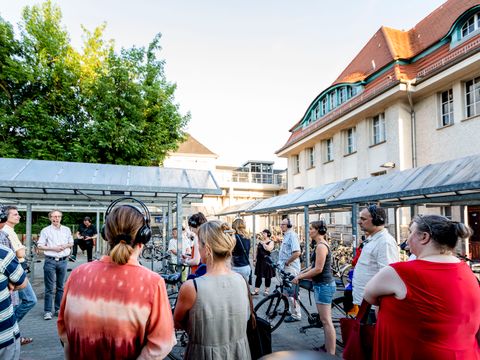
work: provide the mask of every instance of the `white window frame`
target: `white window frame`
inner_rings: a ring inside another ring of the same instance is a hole
[[[356,152],[356,127],[348,128],[345,132],[345,155],[349,155]]]
[[[347,99],[346,87],[341,87],[340,89],[339,87],[337,94],[338,98],[338,105],[340,105],[346,101]]]
[[[299,154],[293,156],[293,164],[294,174],[296,174],[300,173],[300,161]]]
[[[333,91],[329,93],[329,109],[330,111],[334,109],[335,107],[335,92]]]
[[[468,118],[480,115],[480,76],[465,82],[465,114],[466,118]],[[468,88],[471,86],[471,89]]]
[[[315,148],[313,147],[311,147],[306,149],[306,155],[307,165],[307,169],[315,167]]]
[[[480,12],[477,12],[477,13],[473,15],[465,22],[461,28],[460,33],[461,31],[461,38],[464,38],[477,31],[480,29]]]
[[[324,143],[324,161],[325,163],[330,162],[334,160],[333,147],[333,138],[329,138],[329,139],[324,140],[323,145]]]
[[[386,141],[385,113],[381,113],[379,114],[374,116],[371,121],[372,125],[372,145],[376,145]]]
[[[327,101],[326,97],[324,97],[321,102],[321,112],[322,116],[326,114],[328,112],[327,107]]]
[[[453,92],[452,88],[439,93],[440,115],[439,123],[439,127],[443,127],[448,126],[454,124],[453,97]]]

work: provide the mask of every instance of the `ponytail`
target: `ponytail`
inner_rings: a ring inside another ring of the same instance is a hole
[[[112,261],[117,264],[119,265],[123,265],[127,263],[130,257],[134,250],[134,249],[123,240],[121,240],[118,244],[114,246],[110,253]]]

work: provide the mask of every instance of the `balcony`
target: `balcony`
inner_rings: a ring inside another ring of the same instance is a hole
[[[286,171],[275,173],[246,172],[244,171],[217,171],[215,177],[221,186],[227,183],[243,185],[242,188],[251,187],[256,189],[261,188],[266,188],[279,191],[287,188],[287,176]]]

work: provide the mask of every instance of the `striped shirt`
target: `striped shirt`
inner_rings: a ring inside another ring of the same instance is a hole
[[[19,328],[14,314],[8,283],[11,283],[17,286],[22,284],[26,280],[26,275],[13,251],[3,245],[0,245],[0,348],[3,348],[13,343],[20,335]]]

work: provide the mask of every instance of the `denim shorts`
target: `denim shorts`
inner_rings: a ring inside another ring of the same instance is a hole
[[[314,283],[313,286],[316,304],[331,304],[333,299],[333,297],[336,291],[336,285],[335,281],[330,282],[332,283]]]

